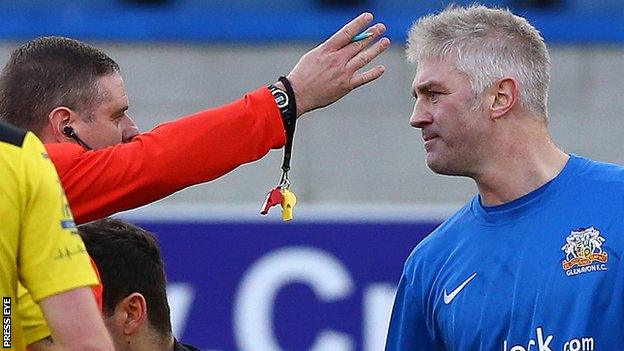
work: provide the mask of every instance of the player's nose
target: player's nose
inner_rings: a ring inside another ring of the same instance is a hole
[[[431,114],[421,107],[418,102],[416,102],[411,116],[410,117],[410,126],[417,128],[423,128],[424,126],[433,122],[433,118]]]

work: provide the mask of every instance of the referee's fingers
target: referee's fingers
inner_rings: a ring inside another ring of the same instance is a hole
[[[385,71],[385,66],[381,65],[362,73],[356,74],[350,79],[351,88],[354,89],[358,87],[371,82],[377,79],[382,76]]]
[[[331,50],[336,51],[342,48],[351,42],[351,39],[365,28],[371,23],[373,19],[373,15],[369,12],[365,12],[360,15],[344,26],[330,37],[324,44],[326,46]]]
[[[350,70],[354,72],[366,66],[389,47],[391,41],[387,38],[382,38],[377,42],[367,49],[356,54],[352,59],[347,62],[346,67]]]
[[[366,39],[354,42],[351,42],[340,50],[345,54],[348,59],[350,59],[355,56],[370,45],[372,43],[376,42],[386,30],[386,26],[382,23],[378,23],[370,27],[364,32],[373,34]]]

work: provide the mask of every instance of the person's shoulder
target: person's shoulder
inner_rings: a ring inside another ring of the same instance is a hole
[[[27,131],[16,127],[12,125],[5,122],[0,122],[0,142],[11,145],[16,146],[21,148],[22,147],[27,134]]]
[[[86,152],[83,147],[75,143],[64,142],[66,143],[53,143],[45,144],[45,148],[59,175],[62,178],[78,164],[81,162],[86,162],[84,158],[86,154]],[[95,158],[89,159],[90,164],[100,163],[102,159]],[[91,154],[107,152],[105,150],[96,150],[89,153]]]
[[[174,351],[200,351],[199,349],[191,345],[179,342],[177,339],[174,339]]]
[[[590,181],[597,181],[610,182],[624,184],[624,166],[612,163],[598,161],[574,155],[571,155],[579,165],[576,173],[578,178]]]
[[[406,261],[405,266],[406,270],[412,270],[426,261],[429,266],[435,257],[445,257],[445,252],[453,249],[456,235],[461,235],[462,231],[465,231],[469,221],[472,219],[471,212],[472,200],[471,200],[441,224],[415,247]]]
[[[75,143],[63,142],[65,143],[48,143],[44,145],[51,158],[55,159],[56,158],[72,158],[76,157],[85,152],[83,147]]]
[[[441,224],[416,247],[416,249],[423,250],[438,250],[444,247],[452,247],[453,243],[452,236],[466,230],[467,221],[472,220],[471,209],[473,200],[471,200]]]
[[[32,167],[37,167],[41,163],[41,159],[47,159],[47,155],[44,150],[43,145],[33,133],[16,127],[10,124],[4,122],[0,122],[0,150],[1,154],[0,161],[5,166],[16,170],[17,174],[21,174],[28,178],[32,178],[38,175],[37,171],[32,171]],[[23,182],[22,176],[18,176],[20,182]],[[26,172],[27,168],[31,171]]]

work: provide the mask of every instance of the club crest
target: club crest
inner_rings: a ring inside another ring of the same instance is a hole
[[[572,230],[566,239],[566,244],[561,247],[561,250],[565,252],[565,258],[562,262],[562,266],[568,276],[594,271],[603,271],[607,269],[606,264],[608,260],[608,254],[601,248],[605,240],[601,235],[599,231],[593,227]]]

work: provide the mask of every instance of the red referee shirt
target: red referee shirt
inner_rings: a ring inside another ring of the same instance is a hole
[[[231,103],[218,108],[206,110],[174,121],[161,124],[149,132],[138,135],[130,142],[98,150],[86,151],[76,143],[47,144],[46,149],[59,175],[76,222],[80,224],[106,217],[115,213],[145,205],[192,185],[216,179],[241,165],[261,158],[271,149],[282,147],[286,140],[280,113],[272,96],[267,88],[261,88]]]

